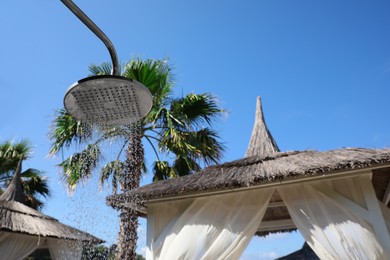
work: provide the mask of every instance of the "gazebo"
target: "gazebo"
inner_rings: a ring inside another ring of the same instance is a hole
[[[270,233],[291,231],[298,229],[308,244],[321,259],[390,259],[390,209],[390,149],[345,148],[327,151],[297,151],[281,152],[266,125],[263,114],[260,97],[257,101],[255,123],[245,158],[206,168],[198,173],[183,177],[156,182],[125,193],[107,198],[108,203],[114,207],[128,207],[147,218],[147,259],[238,259],[254,235],[264,236]]]
[[[0,197],[0,259],[14,260],[23,259],[38,249],[48,249],[52,259],[80,259],[82,254],[83,245],[88,244],[100,244],[104,241],[87,233],[61,223],[57,220],[27,206],[23,204],[24,198],[21,185],[21,162],[20,160],[11,182],[5,191]]]

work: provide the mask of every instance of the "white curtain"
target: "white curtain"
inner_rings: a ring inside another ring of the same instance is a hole
[[[227,194],[210,196],[167,203],[156,204],[148,206],[148,239],[147,259],[167,259],[171,260],[182,259],[238,259],[252,238],[260,224],[268,204],[270,197],[273,192],[272,188],[259,190],[251,190]]]
[[[48,245],[51,256],[53,260],[67,260],[71,259],[74,260],[81,259],[82,253],[83,245],[82,241],[74,240],[53,239],[55,238],[48,240]]]
[[[34,236],[22,235],[14,233],[8,232],[0,232],[0,260],[18,260],[22,259],[26,257],[30,254],[38,247],[41,242],[40,238],[38,236]]]
[[[317,255],[322,259],[390,259],[388,249],[390,244],[389,233],[384,216],[389,216],[389,209],[380,205],[377,200],[371,183],[370,175],[368,175],[330,181],[291,185],[277,188],[280,194],[289,211],[292,218],[297,227],[305,239]]]

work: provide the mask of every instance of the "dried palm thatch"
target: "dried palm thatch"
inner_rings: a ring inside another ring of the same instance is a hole
[[[12,201],[6,201],[0,200],[0,231],[13,232],[44,237],[49,237],[70,240],[77,240],[90,243],[97,244],[104,242],[104,241],[87,233],[64,224],[53,218],[43,214],[18,202]]]
[[[23,204],[24,197],[22,191],[20,178],[21,168],[21,161],[20,161],[10,184],[5,191],[0,197],[0,232],[12,232],[37,236],[71,240],[76,240],[88,243],[97,244],[104,242],[104,241],[87,233],[61,223],[57,220],[27,206]]]
[[[277,152],[281,152],[278,146],[266,124],[263,111],[260,97],[257,97],[256,110],[254,126],[252,132],[249,144],[246,152],[245,157],[258,156],[258,155],[271,154]]]
[[[390,149],[345,148],[327,151],[300,151],[280,152],[277,145],[265,123],[260,100],[258,97],[255,122],[250,142],[245,157],[241,159],[219,165],[209,167],[195,174],[174,179],[159,181],[125,193],[107,198],[107,203],[114,207],[129,207],[137,211],[140,216],[145,216],[147,212],[147,205],[161,201],[203,196],[228,191],[275,186],[300,180],[310,180],[317,178],[354,174],[364,171],[373,171],[372,181],[378,198],[389,205],[390,181]],[[261,225],[258,230],[257,235],[265,235],[269,233],[295,230],[296,228],[277,190],[275,190],[272,196]]]
[[[188,195],[245,188],[263,186],[275,183],[280,183],[299,178],[310,178],[316,176],[337,174],[341,172],[349,172],[359,169],[370,169],[381,168],[385,166],[390,166],[390,149],[345,148],[341,149],[321,152],[317,151],[304,151],[282,152],[261,156],[255,156],[234,161],[215,166],[211,166],[196,174],[168,180],[160,181],[153,183],[117,196],[112,196],[108,198],[109,203],[114,202],[132,203],[143,202],[143,203],[161,198],[168,198],[181,197]],[[382,178],[386,178],[390,172],[383,170]]]
[[[285,256],[275,259],[277,260],[320,260],[320,259],[310,247],[306,242],[305,242],[300,250],[294,252]]]

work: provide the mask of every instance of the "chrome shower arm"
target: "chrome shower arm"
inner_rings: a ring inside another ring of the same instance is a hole
[[[116,51],[113,44],[112,43],[108,37],[97,26],[79,7],[70,0],[61,0],[61,2],[71,10],[79,19],[80,20],[103,42],[107,48],[110,54],[112,62],[112,75],[119,75],[119,64]]]

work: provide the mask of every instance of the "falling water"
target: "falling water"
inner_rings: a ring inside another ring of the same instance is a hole
[[[136,259],[136,247],[139,236],[139,227],[138,218],[135,211],[131,209],[125,208],[119,203],[113,203],[113,207],[118,210],[106,207],[103,212],[95,209],[101,209],[107,195],[112,195],[106,192],[98,192],[97,189],[91,191],[92,187],[97,187],[96,183],[99,179],[90,180],[77,192],[78,196],[74,198],[73,203],[77,204],[75,212],[78,212],[75,217],[80,223],[76,226],[82,227],[81,223],[88,224],[85,228],[79,228],[100,237],[97,233],[92,232],[88,230],[91,226],[104,227],[111,227],[102,234],[101,238],[105,240],[109,237],[109,241],[115,241],[106,243],[107,250],[103,251],[96,255],[96,250],[92,250],[84,255],[84,259],[96,259],[97,255],[102,259],[108,259],[110,251],[115,251],[116,259]],[[130,140],[126,148],[125,163],[122,179],[120,183],[121,192],[123,193],[139,187],[144,157],[144,149],[142,143],[141,125],[137,122],[127,127],[130,131],[130,136],[124,138]],[[108,158],[118,153],[118,142],[112,140],[103,146],[102,152],[104,152],[105,162],[111,161],[118,158]],[[139,204],[143,201],[141,198],[128,198],[132,203]],[[145,229],[141,236],[141,243],[145,241]],[[111,244],[118,244],[117,248],[112,247]],[[79,217],[80,211],[85,216]],[[117,240],[112,238],[117,233]],[[91,189],[86,189],[89,184]],[[115,228],[112,227],[115,222]]]
[[[105,205],[106,196],[111,195],[108,189],[101,191],[98,185],[98,176],[93,176],[92,178],[84,183],[83,187],[79,187],[73,192],[72,196],[68,198],[65,207],[66,211],[66,215],[64,216],[65,222],[71,226],[86,232],[105,241],[105,243],[97,246],[103,246],[109,249],[114,244],[116,244],[116,235],[118,232],[119,222],[117,216],[117,212],[113,209]],[[108,253],[101,249],[100,252],[96,252],[96,248],[88,244],[84,250],[83,259],[107,259]]]
[[[141,123],[134,123],[131,127],[129,139],[130,141],[129,145],[126,149],[125,169],[121,183],[122,192],[125,193],[131,190],[139,187],[144,159],[144,151],[142,143]],[[138,217],[136,211],[116,205],[120,212],[120,232],[118,238],[118,252],[117,259],[135,259],[136,257],[135,246],[137,242]]]
[[[139,187],[144,157],[144,150],[142,144],[141,122],[136,121],[149,111],[152,104],[152,98],[148,89],[138,82],[118,77],[104,76],[106,77],[94,77],[85,79],[69,89],[65,97],[65,106],[69,113],[80,120],[92,125],[94,129],[110,130],[115,126],[116,137],[106,139],[102,148],[99,144],[100,152],[105,155],[104,162],[96,167],[99,171],[105,163],[118,160],[126,162],[120,182],[120,189],[122,193]],[[110,208],[111,212],[102,209],[105,204],[105,197],[111,193],[100,193],[95,190],[86,191],[87,185],[92,185],[90,189],[97,186],[98,179],[91,178],[85,186],[74,193],[77,197],[73,201],[76,212],[75,221],[79,221],[77,227],[98,236],[96,230],[88,231],[89,227],[111,226],[114,222],[116,227],[106,231],[111,235],[120,232],[117,240],[110,239],[109,243],[118,245],[117,259],[135,259],[135,250],[131,250],[131,245],[137,243],[138,218],[133,210],[125,208],[119,205],[112,205],[117,211]],[[119,217],[120,220],[110,220],[106,223],[108,215]],[[126,154],[120,158],[115,157],[122,148]],[[126,140],[128,141],[127,147],[122,147]],[[89,223],[84,228],[80,223]],[[132,125],[123,125],[123,122],[128,122]],[[101,175],[97,171],[92,176]],[[137,197],[137,203],[143,201]],[[107,240],[106,236],[102,235],[102,239]],[[100,255],[103,259],[104,252]],[[135,198],[131,198],[134,203]]]
[[[129,147],[127,147],[124,172],[120,181],[122,186],[120,191],[125,192],[138,187],[140,183],[140,177],[142,169],[144,156],[144,151],[141,140],[140,124],[133,121],[139,119],[146,115],[150,110],[152,106],[152,96],[149,90],[139,82],[119,76],[117,55],[114,46],[108,38],[72,1],[66,0],[61,1],[93,32],[104,42],[109,51],[112,60],[113,68],[112,75],[108,75],[88,78],[81,80],[70,88],[67,92],[64,99],[64,104],[68,112],[76,118],[84,122],[88,122],[94,124],[123,127],[123,123],[133,123],[131,126],[130,143]],[[135,244],[137,240],[137,236],[138,218],[132,209],[120,208],[120,234],[118,240],[118,250],[117,259],[134,259],[136,255],[135,250],[131,250],[129,243]],[[97,207],[93,207],[90,211],[94,216],[88,216],[88,221],[95,217]],[[89,212],[84,207],[83,202],[83,209],[79,212]],[[96,198],[92,196],[89,205]]]
[[[113,206],[116,210],[105,205],[107,196],[112,195],[109,185],[105,185],[104,190],[101,184],[99,189],[99,174],[97,171],[92,177],[83,183],[83,187],[77,187],[69,201],[67,207],[73,209],[66,218],[75,227],[81,230],[85,231],[106,241],[103,247],[88,247],[84,250],[83,259],[114,259],[112,255],[118,254],[116,259],[135,259],[135,251],[130,250],[129,243],[136,243],[139,250],[145,247],[145,241],[146,239],[145,230],[139,227],[138,218],[133,211],[122,207],[122,202],[114,202]],[[118,138],[114,140],[109,140],[100,147],[101,151],[104,155],[104,164],[115,159],[121,146],[126,138],[130,140],[125,157],[120,159],[125,161],[124,175],[120,186],[122,193],[138,187],[140,183],[140,173],[142,169],[144,154],[141,138],[140,124],[133,124],[130,128],[130,136]],[[135,204],[142,204],[143,199],[138,197],[126,198]],[[97,168],[100,170],[102,165]]]

